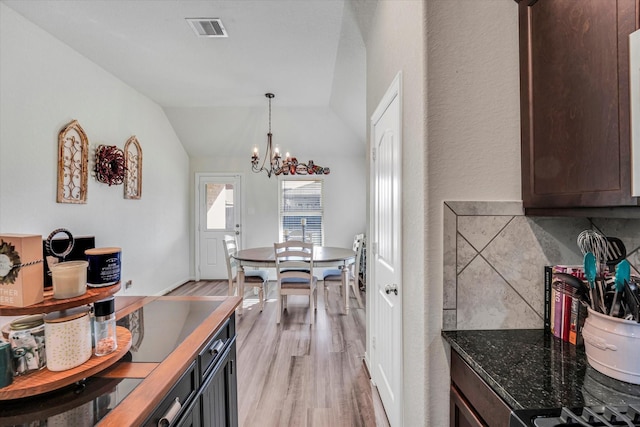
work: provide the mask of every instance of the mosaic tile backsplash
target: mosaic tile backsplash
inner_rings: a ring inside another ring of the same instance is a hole
[[[608,236],[620,237],[627,249],[627,258],[635,271],[640,264],[640,219],[537,217],[525,217],[521,201],[469,202],[452,201],[444,203],[444,231],[443,235],[444,263],[444,297],[443,330],[542,328],[544,303],[544,266],[558,264],[581,264],[583,256],[575,241],[582,230],[593,228]]]

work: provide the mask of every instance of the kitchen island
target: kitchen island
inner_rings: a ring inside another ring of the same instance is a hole
[[[235,310],[242,300],[238,297],[186,297],[116,297],[116,305],[118,324],[130,329],[132,337],[131,349],[122,359],[103,371],[79,383],[48,393],[31,397],[0,402],[0,425],[75,425],[126,426],[157,425],[164,416],[170,425],[237,425],[237,402],[235,380]],[[221,386],[225,393],[220,394]]]
[[[514,410],[534,410],[565,407],[575,408],[587,406],[608,405],[624,406],[640,402],[640,386],[616,380],[599,373],[588,365],[583,347],[578,347],[562,341],[541,330],[487,330],[443,331],[442,335],[451,346],[452,404],[452,425],[456,425],[456,416],[479,417],[479,425],[483,425],[483,421],[492,426],[508,426],[510,412]],[[492,423],[484,418],[495,417]]]

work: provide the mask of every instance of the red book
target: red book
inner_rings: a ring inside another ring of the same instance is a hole
[[[563,341],[569,341],[570,324],[571,320],[571,314],[572,300],[573,300],[572,296],[565,291],[562,295],[563,295],[562,309],[562,337]]]

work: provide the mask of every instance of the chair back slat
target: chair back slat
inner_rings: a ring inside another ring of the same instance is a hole
[[[313,244],[309,242],[305,242],[289,240],[281,243],[274,243],[274,248],[277,274],[278,280],[285,279],[297,278],[309,280],[313,277]]]
[[[317,303],[317,280],[313,275],[313,270],[314,252],[312,243],[292,240],[279,243],[274,243],[274,254],[277,276],[277,289],[278,293],[277,300],[278,308],[276,314],[276,322],[280,323],[283,308],[286,307],[286,302],[288,295],[308,295],[310,304],[310,323],[313,325]]]

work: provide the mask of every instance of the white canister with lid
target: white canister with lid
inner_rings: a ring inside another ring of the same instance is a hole
[[[45,323],[46,354],[47,358],[47,368],[52,371],[61,371],[74,368],[89,360],[92,354],[91,323],[89,313],[90,307],[84,306],[47,314],[44,319]]]

